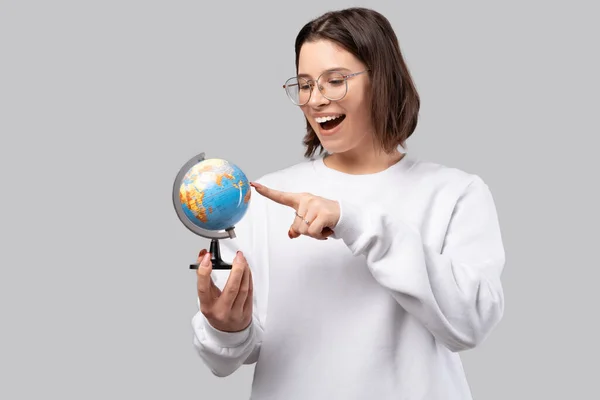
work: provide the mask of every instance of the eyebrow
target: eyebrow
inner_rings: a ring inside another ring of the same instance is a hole
[[[341,67],[334,67],[336,68],[331,68],[323,71],[322,73],[329,72],[347,72],[351,71],[347,68]],[[310,78],[312,77],[308,74],[302,73],[304,74],[300,74],[296,75],[299,77],[306,78]]]

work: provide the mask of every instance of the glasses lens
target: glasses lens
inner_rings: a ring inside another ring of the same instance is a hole
[[[347,90],[347,86],[346,81],[344,77],[341,73],[337,72],[329,72],[320,77],[319,82],[323,95],[330,100],[338,100],[342,98],[346,95]]]
[[[311,91],[311,88],[307,80],[300,78],[294,78],[289,79],[286,83],[285,87],[287,95],[294,104],[299,105],[303,105],[307,103],[309,99]]]

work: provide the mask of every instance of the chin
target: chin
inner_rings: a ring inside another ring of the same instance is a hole
[[[325,150],[329,153],[343,153],[351,150],[356,147],[357,143],[353,138],[350,132],[346,131],[343,129],[338,130],[335,134],[324,134],[320,131],[319,126],[313,126],[313,130],[314,130],[321,144]]]
[[[331,154],[336,153],[343,153],[353,149],[355,144],[352,143],[344,138],[336,138],[324,137],[317,135],[319,139],[321,144],[326,151]]]

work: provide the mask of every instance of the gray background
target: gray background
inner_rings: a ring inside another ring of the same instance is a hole
[[[5,1],[0,1],[0,160],[1,166],[0,399],[60,398],[65,399],[245,399],[249,392],[253,367],[244,367],[228,379],[213,378],[193,351],[190,321],[196,310],[195,275],[187,267],[207,241],[192,234],[179,222],[171,205],[172,182],[181,165],[198,152],[235,161],[251,179],[301,160],[303,121],[300,111],[287,100],[280,85],[294,73],[293,40],[303,23],[325,11],[367,2],[322,1],[253,3],[182,1]],[[385,14],[394,26],[423,101],[420,123],[408,150],[420,157],[480,174],[489,184],[496,199],[507,252],[505,319],[483,345],[462,355],[475,399],[598,399],[598,213],[598,163],[594,157],[598,143],[599,43],[600,31],[592,2],[503,1],[490,4],[475,1],[419,2],[373,0],[370,6]]]

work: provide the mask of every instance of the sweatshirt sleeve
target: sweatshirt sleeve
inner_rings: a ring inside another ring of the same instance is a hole
[[[259,354],[263,331],[259,309],[258,298],[264,285],[261,281],[262,271],[258,268],[261,261],[255,258],[253,227],[252,221],[255,207],[251,204],[247,213],[235,229],[236,235],[235,239],[224,239],[219,241],[222,260],[231,263],[237,250],[241,250],[244,254],[252,271],[253,277],[253,318],[251,323],[245,330],[238,332],[224,332],[213,328],[200,310],[200,302],[197,297],[198,310],[193,317],[191,322],[193,331],[193,344],[196,351],[205,364],[215,376],[225,377],[233,373],[244,364],[251,364],[256,362]],[[222,290],[229,276],[230,270],[213,270],[211,275],[216,286]]]
[[[388,214],[384,210],[370,207],[366,210],[344,200],[340,200],[341,216],[335,231],[334,238],[343,240],[355,256],[361,255],[365,257],[369,268],[376,281],[389,290],[397,302],[423,324],[437,340],[454,352],[473,348],[483,341],[502,317],[504,309],[504,298],[501,277],[505,262],[505,255],[495,206],[489,187],[476,175],[450,210],[449,223],[434,227],[446,231],[441,249],[434,249],[424,243],[419,229]]]
[[[192,319],[192,323],[194,334],[193,343],[198,354],[205,364],[211,371],[215,375],[219,377],[225,377],[232,374],[243,364],[252,364],[257,360],[263,329],[255,313],[252,323],[245,330],[238,332],[223,332],[218,330],[211,326],[202,313],[199,310]]]

